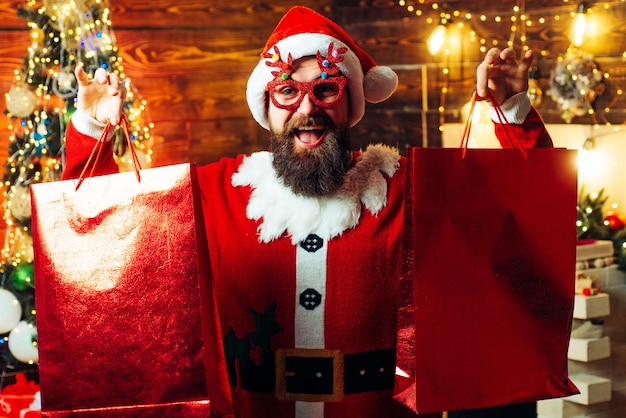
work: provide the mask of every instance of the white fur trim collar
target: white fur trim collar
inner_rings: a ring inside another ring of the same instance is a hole
[[[252,220],[263,220],[258,228],[259,241],[267,243],[287,233],[294,245],[302,241],[310,234],[314,233],[327,241],[356,226],[360,218],[362,205],[375,216],[387,204],[387,182],[384,176],[393,177],[399,166],[399,155],[397,149],[378,144],[369,146],[366,151],[359,155],[355,164],[346,174],[346,180],[341,188],[330,196],[314,198],[296,195],[277,177],[272,165],[272,154],[268,152],[257,152],[245,158],[238,171],[232,177],[233,186],[249,186],[253,188],[247,207],[247,217]]]

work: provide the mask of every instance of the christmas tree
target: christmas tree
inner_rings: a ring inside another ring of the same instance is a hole
[[[578,209],[577,230],[577,238],[580,240],[610,240],[613,242],[615,261],[619,270],[626,272],[626,216],[614,207],[608,210],[605,208],[608,198],[603,189],[596,193],[586,193],[583,186],[579,192],[577,208]]]
[[[36,318],[33,259],[29,186],[34,183],[60,180],[64,164],[64,135],[67,124],[75,109],[75,101],[78,87],[74,72],[76,66],[82,66],[91,77],[98,67],[118,74],[128,91],[124,112],[129,122],[131,139],[144,167],[151,162],[151,125],[145,104],[125,74],[111,25],[111,13],[106,0],[29,1],[18,8],[18,14],[27,21],[31,43],[23,61],[23,67],[15,71],[15,83],[6,94],[6,113],[11,131],[8,152],[9,157],[4,166],[4,216],[7,228],[0,259],[0,389],[14,381],[14,376],[21,373],[36,381],[38,360]],[[133,166],[122,130],[118,129],[113,140],[115,157],[123,172]]]

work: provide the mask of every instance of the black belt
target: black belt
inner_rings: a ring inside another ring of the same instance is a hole
[[[393,389],[395,372],[395,349],[378,350],[348,354],[344,354],[337,350],[296,348],[298,349],[280,349],[275,353],[264,353],[259,361],[247,361],[239,363],[239,373],[236,373],[235,359],[228,362],[229,377],[231,385],[237,385],[237,374],[239,374],[241,386],[245,390],[261,392],[274,392],[279,400],[318,401],[338,401],[346,394],[389,389]]]

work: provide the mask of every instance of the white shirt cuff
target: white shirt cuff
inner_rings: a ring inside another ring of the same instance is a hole
[[[500,108],[507,122],[511,124],[522,124],[525,120],[531,108],[531,103],[526,91],[523,91],[511,97],[503,102],[500,106]],[[489,107],[492,121],[498,123],[502,123],[501,119],[490,101],[484,101]]]
[[[77,131],[84,135],[97,139],[100,137],[106,125],[93,118],[82,111],[77,109],[74,113],[71,118],[73,124]],[[115,129],[111,129],[107,138],[105,138],[105,141],[109,141],[113,136],[115,132]]]

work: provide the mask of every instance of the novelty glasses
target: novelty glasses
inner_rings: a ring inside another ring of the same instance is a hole
[[[343,75],[338,77],[320,78],[310,82],[301,82],[290,79],[277,79],[272,81],[267,84],[266,88],[274,105],[279,108],[289,110],[296,110],[300,105],[306,93],[316,106],[323,108],[330,108],[340,101],[343,95],[345,87],[349,81]]]

